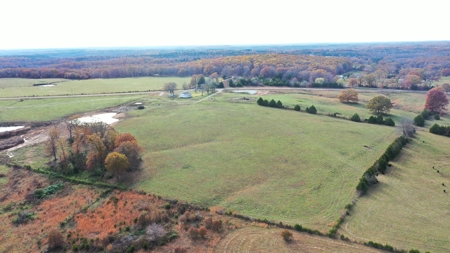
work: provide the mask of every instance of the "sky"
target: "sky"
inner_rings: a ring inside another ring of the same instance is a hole
[[[136,47],[159,46],[281,44],[367,42],[410,41],[429,41],[450,40],[450,34],[447,29],[448,19],[448,9],[443,0],[414,1],[386,0],[369,1],[343,0],[285,0],[267,1],[229,0],[225,1],[205,0],[150,0],[146,1],[130,0],[119,1],[87,0],[4,0],[0,2],[0,49],[74,48],[99,47]]]

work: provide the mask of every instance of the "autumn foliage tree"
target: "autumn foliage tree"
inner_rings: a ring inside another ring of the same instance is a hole
[[[438,88],[434,88],[428,91],[425,106],[426,109],[434,113],[439,113],[446,110],[446,106],[450,103],[449,102],[445,93],[439,89]]]
[[[380,95],[371,99],[367,105],[366,104],[366,108],[370,110],[374,113],[377,114],[384,113],[388,113],[393,106],[389,98],[388,98],[384,96]]]
[[[48,139],[46,143],[45,144],[45,151],[49,156],[53,156],[55,161],[57,160],[58,142],[58,141],[60,137],[60,132],[56,126],[52,126],[49,131],[48,134]]]
[[[62,247],[64,244],[64,242],[63,237],[61,233],[58,229],[55,229],[51,230],[48,236],[48,239],[49,249],[54,249]]]
[[[137,169],[139,166],[141,160],[140,155],[141,157],[142,148],[135,140],[133,141],[129,141],[121,142],[117,148],[113,151],[123,154],[127,157],[129,164],[129,168],[132,169]]]
[[[127,169],[129,168],[129,165],[128,160],[126,156],[117,152],[113,152],[109,154],[108,155],[105,160],[105,169],[110,172],[118,178],[121,176],[119,175],[125,174]]]
[[[345,89],[339,94],[338,98],[342,103],[347,102],[347,103],[351,102],[355,102],[354,103],[359,101],[358,97],[358,93],[356,90],[352,89]]]

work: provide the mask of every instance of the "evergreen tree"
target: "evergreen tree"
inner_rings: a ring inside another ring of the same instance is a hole
[[[282,102],[279,100],[277,102],[277,107],[279,108],[283,108]]]
[[[368,120],[368,123],[372,124],[376,124],[377,122],[377,120],[374,116],[370,116]]]
[[[360,122],[361,121],[360,117],[356,112],[351,118],[350,120],[356,122]]]
[[[384,122],[384,120],[382,116],[380,115],[378,115],[376,121],[377,124],[383,124]]]
[[[308,113],[312,114],[316,114],[317,112],[317,110],[314,106],[313,104],[309,109]]]
[[[300,111],[301,109],[299,105],[297,104],[294,108],[295,111]]]
[[[277,104],[273,98],[269,103],[269,106],[272,107],[277,107]]]
[[[264,106],[264,101],[261,97],[257,100],[257,104],[261,106]]]
[[[417,127],[418,126],[423,127],[425,122],[425,121],[422,115],[417,115],[414,119],[414,121]]]
[[[387,118],[384,122],[385,125],[390,126],[395,126],[395,122],[390,118]]]

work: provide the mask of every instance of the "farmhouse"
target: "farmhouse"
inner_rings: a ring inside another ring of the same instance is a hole
[[[184,92],[183,92],[179,94],[179,98],[192,98],[192,94],[190,92],[186,91]]]

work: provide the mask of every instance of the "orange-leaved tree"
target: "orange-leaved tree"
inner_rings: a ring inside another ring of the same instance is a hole
[[[129,166],[128,160],[126,156],[117,152],[113,152],[109,154],[108,155],[105,160],[105,166],[106,170],[110,172],[118,178],[121,176],[119,175],[125,174],[126,170],[130,167]]]
[[[352,89],[344,89],[346,90],[341,90],[343,91],[339,94],[338,98],[342,103],[347,102],[347,103],[351,102],[355,103],[359,101],[358,97],[358,93],[356,90]]]

